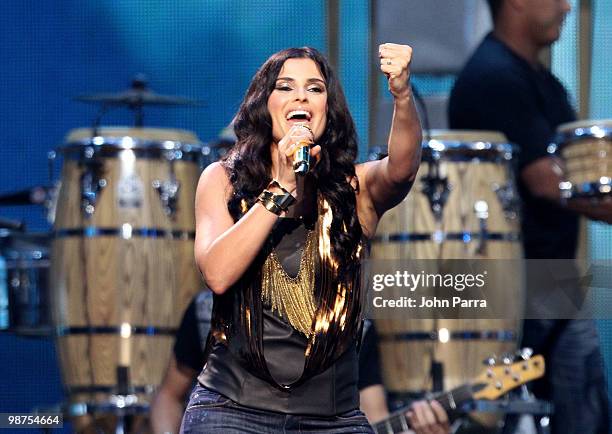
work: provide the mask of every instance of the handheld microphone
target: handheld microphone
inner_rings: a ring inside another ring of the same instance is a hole
[[[310,169],[310,150],[311,142],[305,138],[300,138],[298,142],[297,148],[293,156],[293,166],[294,172],[298,175],[305,175]],[[300,123],[299,126],[305,129],[313,136],[312,130],[308,125],[304,123]]]
[[[305,175],[310,169],[310,142],[303,140],[298,143],[298,147],[295,152],[293,156],[293,169],[296,174],[301,175]]]

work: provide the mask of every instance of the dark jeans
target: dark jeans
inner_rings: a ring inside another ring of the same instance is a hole
[[[249,433],[257,434],[298,433],[325,433],[332,434],[355,433],[374,433],[363,413],[359,410],[353,410],[336,416],[326,417],[292,415],[249,408],[239,405],[221,394],[197,385],[192,393],[182,421],[181,433],[219,433],[226,434]]]
[[[607,434],[609,429],[609,405],[603,359],[599,347],[599,339],[595,324],[592,320],[533,320],[525,320],[522,346],[532,347],[536,353],[542,353],[546,360],[546,374],[544,378],[536,382],[533,388],[536,396],[552,401],[555,408],[551,426],[553,434]]]

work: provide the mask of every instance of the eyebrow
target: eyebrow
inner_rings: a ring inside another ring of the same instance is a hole
[[[322,85],[326,85],[325,81],[321,79],[317,78],[310,78],[306,80],[306,83],[315,83],[313,82],[324,84]],[[279,77],[275,80],[278,81],[286,81],[295,82],[295,79],[294,79],[290,77]]]

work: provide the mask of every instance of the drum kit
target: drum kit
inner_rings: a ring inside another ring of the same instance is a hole
[[[423,145],[422,162],[411,192],[403,202],[382,217],[371,250],[371,258],[375,260],[427,260],[418,262],[429,268],[427,272],[448,273],[447,264],[457,259],[477,260],[503,259],[489,262],[492,267],[510,262],[520,265],[522,256],[520,224],[520,205],[514,173],[518,149],[499,133],[483,131],[433,130]],[[493,275],[504,276],[504,280],[489,286],[505,289],[486,296],[508,309],[503,319],[448,319],[434,315],[429,319],[376,318],[376,323],[380,338],[380,349],[384,383],[391,396],[400,405],[411,399],[433,391],[450,389],[465,383],[481,369],[482,361],[491,354],[503,355],[515,353],[521,332],[522,307],[525,293],[524,268],[518,265],[510,276],[502,271]],[[589,198],[593,201],[612,201],[612,120],[578,122],[559,126],[557,143],[548,149],[565,163],[565,178],[558,188],[567,200]]]
[[[14,222],[0,222],[0,250],[0,330],[21,335],[54,337],[67,398],[61,410],[79,432],[134,432],[137,418],[147,413],[152,394],[161,381],[171,355],[174,335],[182,314],[194,294],[201,290],[202,284],[193,256],[195,229],[195,191],[201,169],[216,157],[218,150],[204,144],[190,131],[142,127],[143,107],[150,105],[179,106],[196,104],[193,100],[156,94],[145,89],[141,80],[135,80],[132,89],[123,93],[82,96],[78,100],[100,104],[103,112],[110,105],[131,107],[136,115],[136,127],[99,127],[101,116],[97,117],[92,128],[79,128],[68,132],[64,143],[49,155],[53,167],[59,158],[63,161],[59,182],[52,188],[42,188],[43,196],[52,200],[32,200],[29,191],[0,196],[0,204],[47,203],[54,229],[48,234],[27,234]]]

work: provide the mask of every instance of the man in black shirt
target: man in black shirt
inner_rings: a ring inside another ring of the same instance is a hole
[[[521,148],[518,155],[519,187],[524,206],[522,225],[526,258],[573,258],[576,250],[578,231],[578,218],[574,213],[561,207],[555,200],[541,200],[548,195],[543,189],[550,188],[557,197],[559,176],[556,172],[555,163],[548,155],[547,148],[554,138],[556,127],[560,124],[575,120],[575,114],[563,85],[536,59],[541,48],[539,44],[529,50],[514,47],[512,41],[519,35],[512,35],[507,39],[496,26],[496,31],[487,35],[468,62],[459,76],[452,91],[449,108],[449,119],[451,128],[493,130],[503,132],[510,142],[517,144]],[[570,9],[559,9],[554,28],[559,30],[564,14]],[[551,29],[540,44],[557,39],[558,34]],[[503,3],[504,9],[511,9],[509,2]],[[554,3],[562,4],[566,2],[554,0]]]
[[[502,131],[509,140],[520,148],[516,177],[522,202],[522,232],[525,257],[529,259],[570,259],[575,257],[578,237],[578,218],[574,210],[590,217],[609,221],[609,211],[586,204],[573,205],[572,211],[561,204],[559,188],[561,173],[559,161],[549,155],[546,148],[554,140],[557,125],[575,120],[575,114],[563,85],[538,60],[541,51],[559,38],[563,20],[571,8],[566,0],[489,0],[494,22],[494,30],[483,40],[460,74],[451,93],[449,108],[450,128]],[[530,346],[547,357],[547,377],[536,393],[553,401],[556,409],[552,427],[554,433],[576,433],[585,434],[606,432],[608,403],[598,338],[593,321],[581,320],[527,320],[524,325],[523,346]]]

